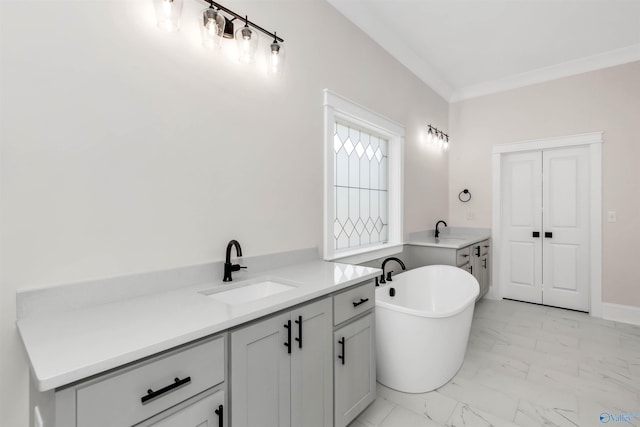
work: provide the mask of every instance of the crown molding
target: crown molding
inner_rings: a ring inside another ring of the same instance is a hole
[[[624,64],[640,60],[640,43],[600,54],[558,64],[488,82],[468,86],[457,89],[449,99],[451,103],[486,95],[540,83],[587,72]]]

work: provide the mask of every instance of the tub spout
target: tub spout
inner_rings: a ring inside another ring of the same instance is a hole
[[[395,261],[401,266],[402,270],[406,270],[406,266],[405,265],[399,258],[393,257],[389,257],[384,260],[382,264],[382,274],[380,277],[379,282],[380,284],[384,284],[388,281],[392,281],[392,278],[391,273],[394,271],[389,271],[386,276],[386,279],[385,276],[385,268],[387,263],[391,261]]]

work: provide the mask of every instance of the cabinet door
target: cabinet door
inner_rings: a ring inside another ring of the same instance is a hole
[[[334,333],[334,375],[335,393],[334,397],[335,413],[335,427],[342,427],[347,425],[375,399],[376,385],[376,378],[374,344],[374,315],[372,311],[371,313],[341,328]]]
[[[332,323],[332,308],[331,297],[302,307],[291,312],[293,344],[291,359],[291,425],[297,427],[329,427],[333,425],[333,404]]]
[[[150,427],[199,427],[203,426],[216,427],[221,427],[225,425],[224,418],[224,391],[219,391],[200,400],[156,423],[152,423]]]
[[[485,253],[480,259],[479,272],[480,270],[480,281],[479,279],[480,287],[480,291],[479,298],[485,295],[488,291],[490,284],[490,257],[488,253]]]
[[[285,345],[290,341],[286,326],[290,319],[289,313],[285,313],[235,331],[231,333],[231,422],[234,427],[288,427],[290,423],[290,356]]]

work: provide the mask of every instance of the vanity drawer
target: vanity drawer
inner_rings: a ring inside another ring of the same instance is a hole
[[[456,253],[456,266],[460,267],[461,266],[469,262],[470,260],[470,246],[461,249],[458,249]]]
[[[351,318],[372,308],[375,304],[375,286],[372,280],[356,287],[341,293],[334,295],[334,325],[337,325]]]
[[[123,369],[107,376],[76,387],[76,405],[77,427],[100,427],[133,425],[224,381],[225,372],[224,355],[224,336],[193,345]]]

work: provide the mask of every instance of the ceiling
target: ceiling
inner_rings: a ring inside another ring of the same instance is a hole
[[[593,70],[640,60],[640,0],[327,0],[339,11],[443,97],[451,102],[541,82]]]

